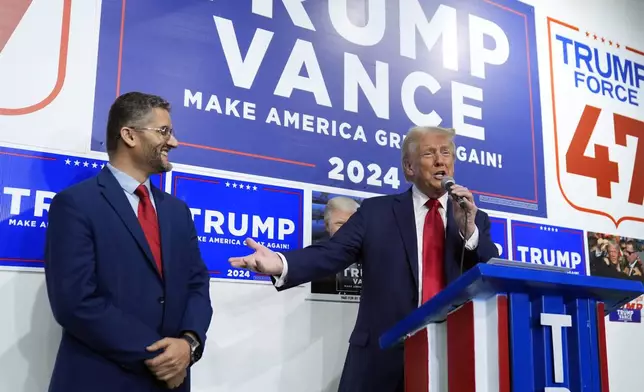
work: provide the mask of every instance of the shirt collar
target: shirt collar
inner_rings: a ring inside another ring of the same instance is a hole
[[[117,169],[108,162],[107,165],[108,168],[112,173],[124,191],[130,194],[133,194],[140,184],[138,181],[127,174]],[[149,177],[143,184],[145,185],[149,193],[151,193]]]
[[[415,207],[416,208],[424,207],[426,202],[429,200],[429,197],[423,193],[414,185],[412,187],[412,195]],[[439,203],[444,210],[447,210],[448,193],[446,191],[442,196],[438,198]]]

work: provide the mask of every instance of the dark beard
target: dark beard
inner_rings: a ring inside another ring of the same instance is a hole
[[[167,164],[163,162],[163,159],[161,155],[162,150],[166,146],[162,145],[155,147],[151,145],[147,145],[145,149],[145,158],[150,168],[151,173],[155,174],[158,173],[163,173],[172,170],[172,164],[168,162]]]

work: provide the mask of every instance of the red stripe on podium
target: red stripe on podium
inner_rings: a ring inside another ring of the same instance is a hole
[[[601,392],[609,392],[609,380],[608,371],[607,350],[606,345],[605,312],[604,303],[598,302],[596,307],[597,313],[597,323],[598,343],[598,347],[600,371]]]
[[[468,302],[459,309],[450,314],[447,319],[447,351],[448,379],[449,391],[459,391],[467,392],[476,390],[475,381],[475,348],[474,325],[474,306],[472,302]]]
[[[508,300],[506,296],[500,295],[497,298],[498,330],[498,354],[499,376],[499,392],[511,392],[510,364],[509,345],[509,329]]]
[[[428,352],[428,339],[427,330],[423,329],[405,340],[404,343],[404,364],[405,392],[428,392],[429,388],[429,376],[428,371],[429,367]]]

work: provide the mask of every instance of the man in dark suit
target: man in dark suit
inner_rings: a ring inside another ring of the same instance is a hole
[[[109,162],[96,177],[81,182],[57,194],[50,205],[45,254],[45,273],[49,300],[54,317],[62,327],[63,333],[49,388],[49,392],[90,391],[94,392],[137,391],[190,390],[189,369],[202,355],[212,314],[209,292],[209,274],[200,255],[197,236],[190,211],[185,203],[153,186],[149,179],[151,175],[169,171],[168,151],[177,146],[170,118],[170,105],[161,97],[135,92],[121,95],[111,107],[107,127],[107,146]]]
[[[279,291],[340,271],[360,259],[362,263],[362,295],[356,324],[349,340],[349,348],[339,388],[340,392],[403,392],[405,383],[412,382],[404,370],[405,354],[402,348],[381,351],[378,342],[380,335],[438,292],[461,274],[460,256],[464,245],[463,271],[499,255],[489,235],[490,222],[486,213],[477,209],[470,191],[458,184],[453,187],[453,194],[465,199],[462,207],[448,196],[441,184],[443,176],[453,176],[455,147],[453,140],[455,130],[436,127],[415,127],[408,132],[402,147],[402,161],[405,178],[414,185],[407,191],[401,194],[365,199],[361,206],[330,240],[282,254],[275,253],[251,239],[245,241],[255,252],[249,256],[230,258],[231,265],[272,275]],[[417,333],[418,348],[427,343],[427,339]]]

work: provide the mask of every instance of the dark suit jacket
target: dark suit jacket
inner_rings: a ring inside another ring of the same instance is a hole
[[[204,345],[212,314],[209,292],[209,275],[200,255],[196,231],[187,204],[152,186],[161,235],[164,279],[160,277],[138,220],[121,187],[106,166],[98,176],[79,183],[57,194],[50,205],[45,254],[45,271],[48,294],[53,316],[64,329],[50,384],[49,392],[90,391],[94,392],[133,391],[167,391],[163,383],[158,383],[143,361],[154,357],[160,352],[147,352],[146,347],[164,337],[179,337],[182,331],[194,331]],[[188,377],[178,391],[190,391],[190,381]]]
[[[349,348],[340,385],[339,392],[393,392],[402,385],[404,364],[402,347],[388,350],[380,350],[378,341],[381,334],[418,307],[418,264],[416,230],[411,189],[403,194],[365,199],[361,206],[330,240],[284,254],[288,264],[286,283],[277,290],[283,290],[340,271],[357,260],[362,259],[363,286],[356,325],[349,339]],[[460,258],[463,242],[454,219],[451,202],[448,202],[444,262],[446,279],[448,283],[460,276]],[[478,211],[475,221],[479,231],[478,247],[472,251],[465,250],[463,271],[499,255],[489,233],[490,223],[486,213]]]

